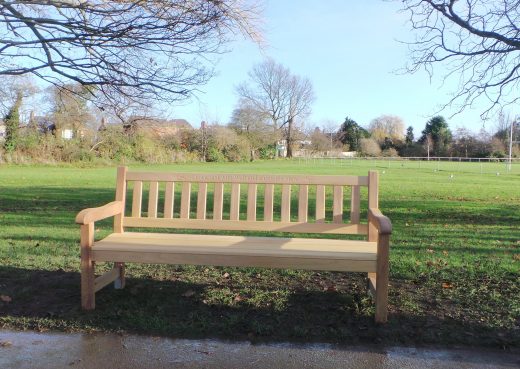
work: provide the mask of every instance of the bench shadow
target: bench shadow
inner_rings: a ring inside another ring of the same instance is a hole
[[[189,283],[179,280],[157,280],[145,278],[127,278],[127,288],[118,291],[108,287],[97,293],[97,309],[88,313],[80,309],[80,275],[76,272],[33,270],[4,266],[0,266],[0,294],[9,297],[10,301],[0,301],[0,322],[6,327],[40,330],[40,320],[45,318],[45,325],[53,329],[66,331],[79,330],[121,331],[142,334],[181,338],[213,338],[233,340],[250,340],[256,342],[302,342],[358,344],[417,345],[423,344],[464,345],[482,345],[494,347],[514,347],[520,344],[519,330],[488,326],[476,321],[440,317],[435,315],[403,314],[398,308],[400,296],[391,296],[389,322],[385,325],[376,325],[373,320],[372,304],[367,299],[364,277],[360,274],[341,273],[341,277],[347,280],[347,288],[340,291],[330,288],[291,288],[282,304],[262,303],[262,296],[275,295],[281,292],[278,288],[263,287],[256,291],[256,296],[244,296],[238,301],[233,291],[239,291],[249,284],[246,275],[238,281],[225,284]],[[231,291],[231,295],[218,301],[206,301],[208,288],[224,294]]]

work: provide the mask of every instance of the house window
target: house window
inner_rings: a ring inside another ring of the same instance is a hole
[[[62,132],[61,137],[64,139],[72,139],[73,137],[73,131],[70,129],[63,129]]]

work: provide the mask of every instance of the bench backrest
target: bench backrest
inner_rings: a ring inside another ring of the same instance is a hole
[[[360,222],[360,187],[368,187],[368,208],[378,208],[378,172],[370,171],[367,176],[327,176],[244,174],[204,174],[165,172],[146,172],[128,171],[126,167],[119,167],[117,176],[116,199],[125,202],[125,215],[116,217],[114,221],[114,232],[122,232],[124,228],[139,227],[221,230],[271,231],[346,234],[368,234],[368,225]],[[344,218],[344,204],[350,203],[350,215],[347,223]],[[345,195],[345,186],[350,187],[350,200]],[[148,195],[143,208],[143,194]],[[325,206],[332,203],[331,209]]]

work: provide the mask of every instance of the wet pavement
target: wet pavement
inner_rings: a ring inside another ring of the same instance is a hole
[[[255,344],[245,341],[234,342],[208,339],[202,340],[175,339],[126,335],[17,332],[0,330],[0,369],[87,368],[123,368],[127,369],[140,368],[260,368],[264,369],[275,368],[302,368],[411,369],[421,369],[428,368],[445,369],[452,368],[501,369],[520,368],[520,352],[495,351],[489,350],[414,348],[371,346],[343,346],[327,344]]]

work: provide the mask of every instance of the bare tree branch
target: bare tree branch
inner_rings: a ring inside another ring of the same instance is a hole
[[[0,0],[0,75],[17,75],[32,74],[48,82],[58,85],[73,81],[84,86],[97,86],[93,91],[105,93],[112,97],[119,95],[139,101],[151,99],[171,102],[187,98],[211,77],[213,65],[209,55],[224,52],[226,43],[240,34],[256,41],[261,41],[257,27],[258,23],[259,9],[255,1],[241,0],[43,0],[9,1]]]
[[[411,62],[406,71],[413,73],[423,68],[431,77],[436,64],[445,68],[444,79],[458,78],[458,88],[442,108],[451,107],[458,113],[471,106],[478,106],[481,110],[481,118],[486,119],[491,112],[520,101],[519,89],[520,73],[520,2],[516,0],[496,0],[492,1],[482,0],[400,0],[403,5],[403,10],[409,12],[409,22],[416,35],[415,40],[407,43],[410,47]]]

